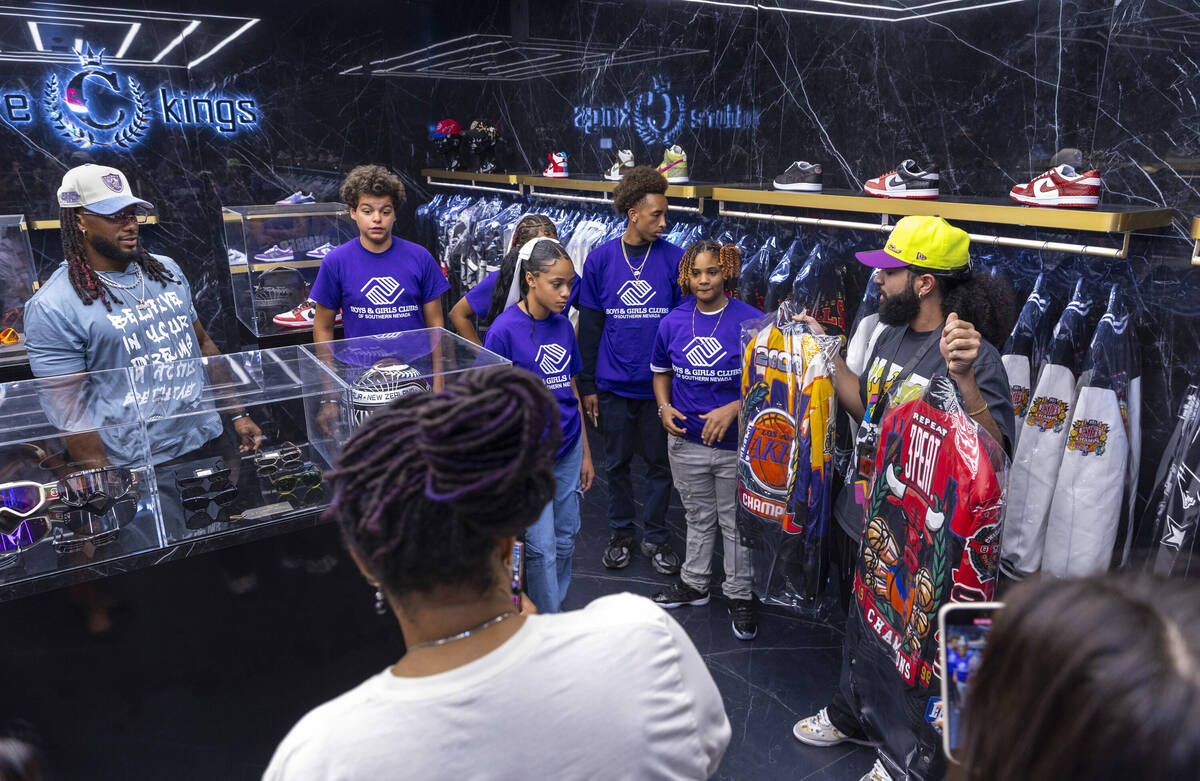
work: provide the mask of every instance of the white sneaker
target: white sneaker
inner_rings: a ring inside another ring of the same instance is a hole
[[[793,736],[801,742],[812,746],[823,747],[832,746],[847,742],[867,746],[872,745],[869,741],[853,738],[842,733],[833,725],[828,716],[827,708],[823,708],[815,715],[798,721],[793,728]]]
[[[877,759],[868,773],[861,777],[860,781],[893,781],[890,775],[886,770],[881,760]]]
[[[628,149],[624,149],[617,152],[617,159],[604,175],[605,179],[611,181],[620,181],[625,174],[635,166],[633,152]]]

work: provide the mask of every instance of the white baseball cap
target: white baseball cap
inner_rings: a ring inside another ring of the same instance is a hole
[[[90,163],[72,168],[65,173],[57,195],[59,205],[65,208],[84,207],[99,214],[111,215],[131,205],[153,208],[151,204],[134,196],[125,175],[119,169]]]

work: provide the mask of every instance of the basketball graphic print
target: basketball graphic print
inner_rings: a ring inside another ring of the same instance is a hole
[[[777,410],[768,409],[762,412],[749,424],[742,448],[742,460],[749,465],[752,477],[763,489],[778,495],[784,494],[788,486],[788,474],[792,450],[795,440],[795,428],[791,417]]]

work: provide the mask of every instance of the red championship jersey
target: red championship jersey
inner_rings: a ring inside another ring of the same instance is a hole
[[[895,778],[941,778],[940,735],[932,727],[933,715],[941,711],[938,661],[937,612],[949,601],[985,601],[992,598],[999,560],[1000,526],[1003,503],[1003,454],[996,442],[963,412],[951,381],[935,376],[921,398],[891,408],[883,419],[856,572],[854,610],[848,628],[847,653],[854,662],[849,668],[850,697]]]

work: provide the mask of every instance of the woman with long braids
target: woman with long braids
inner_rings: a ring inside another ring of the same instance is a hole
[[[555,463],[556,492],[552,501],[547,504],[538,520],[525,532],[526,568],[529,596],[542,613],[558,612],[569,588],[576,535],[580,528],[579,494],[590,489],[594,473],[576,382],[582,363],[573,328],[563,312],[574,287],[574,265],[564,249],[555,239],[540,237],[527,242],[518,253],[514,276],[519,285],[520,301],[500,314],[490,326],[483,346],[540,377],[558,402],[563,437]]]
[[[680,262],[678,284],[686,299],[660,322],[651,356],[653,383],[661,424],[666,429],[672,478],[684,505],[686,520],[686,553],[678,581],[653,596],[653,601],[666,608],[708,604],[712,562],[718,530],[723,540],[725,578],[721,588],[730,603],[732,632],[740,640],[750,640],[757,636],[757,603],[751,589],[751,556],[740,541],[736,523],[737,448],[741,366],[740,324],[763,316],[757,308],[730,297],[740,269],[741,251],[735,246],[704,239],[689,245]]]
[[[353,434],[329,480],[334,494],[326,516],[336,521],[355,562],[400,623],[408,650],[398,662],[303,717],[277,749],[264,777],[269,781],[397,778],[706,778],[715,771],[731,736],[718,690],[693,644],[675,620],[648,600],[627,594],[602,597],[580,611],[551,615],[522,615],[514,612],[510,564],[516,537],[533,522],[555,493],[554,462],[560,439],[559,405],[542,380],[516,367],[495,367],[468,374],[442,391],[396,400]]]
[[[511,304],[508,299],[516,266],[517,254],[521,247],[529,241],[542,236],[557,239],[557,230],[552,220],[544,214],[525,214],[516,222],[509,249],[502,258],[500,268],[488,274],[459,300],[450,311],[449,318],[457,333],[470,341],[482,346],[482,342],[472,318],[482,327],[486,327]],[[578,296],[578,284],[573,284],[568,307],[573,306]]]

